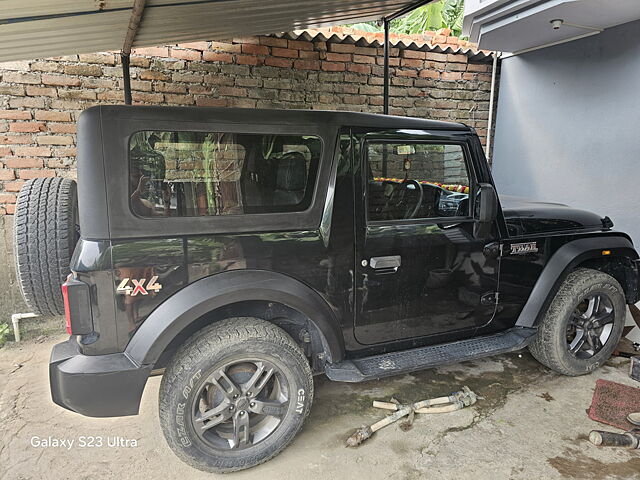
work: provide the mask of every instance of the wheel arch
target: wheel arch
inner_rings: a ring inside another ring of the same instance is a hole
[[[194,332],[211,323],[221,319],[251,316],[264,319],[280,326],[298,342],[306,341],[298,334],[304,330],[309,331],[309,353],[324,353],[326,361],[338,361],[343,357],[344,345],[339,322],[334,311],[320,295],[310,287],[291,277],[280,273],[261,270],[237,270],[217,274],[198,280],[173,295],[154,310],[131,338],[124,352],[139,365],[163,365],[173,350]]]
[[[590,268],[602,271],[611,275],[620,283],[624,290],[627,303],[634,303],[639,300],[638,283],[638,271],[637,262],[639,257],[629,237],[623,234],[583,238],[570,241],[559,248],[550,258],[535,285],[516,322],[516,326],[525,327],[535,327],[541,320],[561,285],[572,270],[579,267]],[[602,254],[606,250],[610,254]]]

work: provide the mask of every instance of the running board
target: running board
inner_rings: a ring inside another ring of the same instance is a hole
[[[333,363],[325,365],[325,373],[328,378],[334,381],[349,382],[358,382],[406,373],[448,364],[456,363],[519,350],[527,346],[532,337],[536,333],[536,329],[515,327],[500,333],[443,344],[429,346]]]

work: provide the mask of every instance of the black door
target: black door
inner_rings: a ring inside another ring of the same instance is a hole
[[[409,136],[405,130],[399,137],[366,135],[360,138],[361,184],[361,218],[356,219],[356,316],[355,335],[360,343],[369,344],[433,335],[435,341],[442,341],[443,337],[460,338],[472,335],[477,328],[490,322],[494,314],[499,269],[497,260],[483,254],[484,247],[495,239],[474,239],[471,199],[477,179],[470,156],[469,146],[464,138],[453,140],[428,136],[421,132]]]

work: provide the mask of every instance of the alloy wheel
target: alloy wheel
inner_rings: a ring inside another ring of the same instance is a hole
[[[605,294],[597,293],[584,298],[577,306],[572,315],[567,328],[567,346],[570,353],[576,357],[582,359],[590,358],[600,352],[610,338],[615,318],[615,313],[612,301]]]
[[[210,447],[226,450],[236,450],[248,448],[261,442],[274,432],[281,423],[288,409],[290,394],[287,379],[280,369],[273,363],[258,359],[242,359],[227,363],[215,368],[204,381],[194,399],[192,407],[192,424],[197,435]]]

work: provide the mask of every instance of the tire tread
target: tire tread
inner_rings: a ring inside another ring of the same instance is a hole
[[[74,209],[77,208],[75,193],[75,180],[58,177],[38,178],[27,181],[19,192],[14,221],[14,232],[16,267],[18,281],[26,303],[34,313],[42,315],[64,315],[64,306],[60,286],[70,272],[69,266],[75,241],[72,231],[75,227]]]
[[[565,333],[561,331],[564,318],[562,310],[568,304],[574,303],[576,298],[587,293],[593,286],[600,286],[604,288],[609,288],[621,295],[623,291],[618,282],[611,276],[601,271],[585,268],[578,268],[570,273],[561,286],[538,327],[538,331],[534,339],[528,347],[532,355],[542,364],[559,373],[570,376],[578,376],[589,372],[577,368],[566,361],[567,352],[558,347],[558,336]]]
[[[304,382],[308,387],[308,396],[310,400],[306,405],[301,425],[308,415],[313,394],[313,379],[311,370],[302,350],[288,334],[274,324],[260,319],[248,317],[239,317],[220,321],[206,327],[197,332],[182,345],[165,371],[161,382],[159,400],[159,410],[162,429],[168,444],[181,460],[196,468],[221,473],[241,470],[261,464],[273,458],[287,446],[296,434],[297,430],[288,433],[283,442],[267,456],[248,455],[240,459],[234,459],[235,465],[220,465],[213,468],[204,468],[202,463],[183,453],[172,426],[172,410],[170,405],[172,396],[182,388],[180,383],[189,369],[198,364],[212,352],[252,339],[267,339],[297,358],[297,362],[304,367]]]

